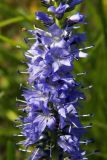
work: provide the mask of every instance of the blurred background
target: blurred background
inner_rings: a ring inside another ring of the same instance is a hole
[[[26,76],[21,75],[17,74],[17,70],[22,70],[26,67],[21,63],[24,59],[23,53],[27,49],[23,39],[25,38],[27,33],[23,32],[24,28],[30,29],[33,28],[33,25],[36,24],[34,13],[38,10],[43,10],[42,6],[40,5],[39,0],[21,0],[23,1],[15,0],[0,0],[0,160],[23,160],[26,158],[26,154],[18,151],[18,146],[14,143],[18,143],[18,138],[12,135],[18,133],[18,131],[15,127],[14,121],[18,116],[16,104],[16,97],[19,97],[21,91],[19,90],[20,83],[25,83]],[[87,113],[94,113],[95,117],[91,119],[88,123],[93,122],[93,128],[89,132],[87,136],[92,137],[95,141],[95,143],[89,145],[88,150],[89,152],[99,149],[101,153],[97,156],[91,157],[88,159],[101,160],[107,160],[107,9],[107,0],[86,0],[83,4],[76,7],[75,12],[78,11],[84,12],[87,17],[88,25],[82,25],[82,30],[86,31],[88,36],[88,42],[91,44],[95,44],[95,47],[89,51],[89,57],[85,60],[79,62],[75,64],[76,73],[87,71],[87,76],[77,78],[81,81],[86,85],[93,85],[92,89],[83,91],[86,93],[87,99],[84,105],[82,112]],[[18,48],[19,44],[23,49]]]

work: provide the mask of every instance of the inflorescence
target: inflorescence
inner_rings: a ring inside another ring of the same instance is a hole
[[[34,42],[29,49],[25,52],[25,56],[27,60],[27,65],[28,67],[26,72],[23,72],[28,74],[28,88],[23,89],[22,95],[24,98],[24,100],[16,100],[20,102],[21,110],[26,113],[25,116],[21,116],[17,119],[22,123],[17,127],[21,127],[21,134],[18,136],[24,136],[26,139],[18,143],[26,147],[22,151],[32,152],[28,160],[87,160],[88,155],[86,151],[81,149],[82,144],[88,145],[87,144],[93,141],[82,137],[87,132],[87,128],[91,128],[91,124],[83,126],[80,121],[80,117],[92,117],[92,114],[82,115],[78,115],[79,102],[85,99],[84,93],[81,92],[80,89],[81,84],[76,81],[73,72],[74,66],[73,64],[74,60],[78,60],[81,58],[86,58],[88,54],[84,52],[94,46],[85,46],[86,37],[85,33],[77,33],[76,29],[80,28],[79,24],[86,24],[85,20],[85,16],[79,13],[74,14],[67,17],[68,13],[72,14],[72,10],[79,4],[84,0],[41,0],[42,4],[47,8],[48,13],[40,12],[36,12],[36,19],[44,25],[44,29],[38,28],[36,26],[34,30],[28,30],[29,34],[33,35],[33,38],[27,38],[26,41],[34,40]],[[32,151],[28,148],[33,145],[34,151]],[[85,74],[84,72],[79,75]]]

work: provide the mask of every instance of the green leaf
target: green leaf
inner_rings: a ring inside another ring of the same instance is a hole
[[[13,142],[14,141],[9,141],[11,140],[7,141],[7,156],[6,160],[15,160],[15,146]]]

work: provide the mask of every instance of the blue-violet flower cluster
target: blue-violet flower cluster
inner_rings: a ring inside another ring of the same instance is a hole
[[[83,52],[93,46],[85,46],[84,42],[86,41],[85,33],[77,33],[77,29],[79,28],[78,24],[85,24],[85,16],[79,13],[76,13],[67,17],[68,13],[72,11],[76,6],[84,0],[41,0],[42,4],[47,7],[47,13],[41,12],[36,12],[36,19],[43,24],[45,29],[37,28],[36,26],[34,30],[28,30],[29,34],[33,35],[33,38],[29,38],[26,40],[28,41],[33,39],[34,41],[30,48],[26,51],[25,56],[27,60],[27,72],[29,76],[28,79],[28,88],[23,89],[23,95],[24,99],[21,104],[23,112],[26,112],[26,116],[22,117],[20,115],[19,119],[22,124],[18,126],[21,127],[21,135],[25,137],[25,140],[19,143],[26,147],[26,151],[30,152],[29,146],[33,146],[35,148],[30,155],[29,160],[84,160],[88,159],[85,151],[81,149],[81,145],[84,144],[86,145],[92,141],[88,139],[82,138],[86,132],[86,128],[92,127],[90,125],[86,126],[83,126],[80,121],[80,117],[91,116],[91,114],[85,115],[78,115],[79,101],[85,99],[84,94],[80,90],[81,83],[76,82],[73,72],[74,65],[73,64],[74,60],[78,60],[81,58],[87,58],[87,53]]]

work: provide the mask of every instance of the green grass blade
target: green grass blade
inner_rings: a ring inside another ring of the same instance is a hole
[[[4,27],[11,24],[16,23],[23,20],[24,18],[21,16],[19,16],[17,17],[5,20],[0,22],[0,27]]]
[[[13,142],[9,140],[7,143],[7,156],[6,160],[15,160],[15,146]]]

